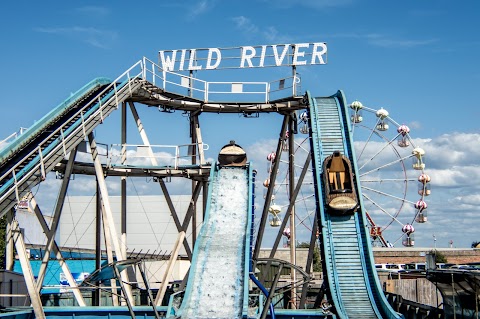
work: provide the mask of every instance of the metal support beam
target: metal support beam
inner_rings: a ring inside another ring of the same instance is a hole
[[[168,279],[171,275],[176,262],[181,245],[185,238],[185,232],[181,231],[178,235],[174,248],[170,256],[170,258],[163,276],[161,284],[156,297],[154,305],[157,306],[161,305],[163,299],[168,285]]]
[[[123,284],[122,273],[126,273],[125,269],[121,274],[118,269],[116,264],[113,264],[113,269],[115,273],[115,277],[120,281],[120,285],[123,295],[124,296],[128,296],[132,293],[127,292],[126,287],[130,287],[124,283]],[[131,318],[135,319],[136,318],[135,314],[133,310],[133,305],[132,300],[134,299],[126,298],[126,302]]]
[[[96,215],[95,230],[96,228],[95,237],[95,270],[100,270],[102,261],[101,246],[102,219],[102,206],[99,188],[96,182]],[[101,306],[101,290],[99,286],[99,282],[95,282],[96,287],[94,295],[92,297],[92,306]]]
[[[167,188],[163,179],[160,179],[159,182],[160,185],[170,211],[178,232],[182,232],[182,226],[179,219],[172,201]],[[183,245],[186,252],[187,256],[190,261],[192,260],[192,252],[189,245],[188,241],[185,239],[183,241]]]
[[[92,158],[94,163],[98,184],[102,200],[104,213],[104,221],[108,223],[112,240],[115,250],[117,261],[125,260],[127,256],[123,255],[123,249],[122,249],[119,241],[117,235],[116,227],[114,221],[111,207],[102,167],[93,133],[89,133],[88,137],[92,154]],[[129,303],[133,304],[133,298],[131,288],[128,284],[124,289],[127,293],[126,297]],[[128,282],[128,276],[126,272],[121,272],[122,279],[120,282],[123,287],[123,282]]]
[[[317,231],[317,214],[314,214],[314,219],[311,233],[309,249],[307,257],[307,259],[305,267],[305,271],[307,274],[311,274],[313,266],[313,256],[315,249],[315,245],[317,237],[316,235]],[[303,283],[301,298],[299,308],[303,309],[305,304],[307,295],[309,282],[307,281]]]
[[[279,264],[279,269],[276,275],[275,274],[274,280],[268,294],[267,299],[265,302],[262,313],[260,319],[265,319],[271,303],[273,298],[275,294],[276,287],[278,283],[283,267],[283,264]],[[293,268],[291,271],[295,271]]]
[[[15,259],[14,244],[12,233],[12,225],[14,218],[15,212],[14,208],[11,208],[7,213],[6,217],[7,219],[6,236],[5,240],[6,242],[5,253],[5,269],[8,270],[13,271]]]
[[[40,291],[42,287],[46,272],[50,256],[50,254],[57,230],[69,184],[73,168],[73,164],[77,153],[77,148],[75,147],[70,153],[65,172],[60,189],[57,200],[52,221],[51,226],[44,230],[45,234],[47,238],[47,242],[45,246],[45,253],[42,259],[42,263],[38,274],[37,283],[37,289]],[[37,214],[37,218],[42,225],[43,216]],[[32,197],[33,200],[33,194]]]
[[[186,232],[188,228],[191,219],[196,206],[197,201],[199,196],[202,184],[201,183],[197,183],[193,192],[192,197],[190,201],[190,204],[183,222],[181,230]]]
[[[161,318],[157,310],[157,307],[150,288],[148,281],[148,279],[145,273],[145,265],[143,261],[137,264],[138,271],[140,272],[140,273],[147,292],[150,303],[154,312],[154,314],[156,319],[160,319]]]
[[[259,228],[254,250],[252,255],[253,269],[255,268],[258,257],[260,251],[261,245],[263,239],[264,231],[269,212],[268,213],[269,206],[273,192],[273,186],[275,182],[280,161],[282,150],[282,145],[286,130],[289,119],[289,115],[285,115],[279,137],[279,141],[277,145],[276,155],[276,159],[273,166],[273,169],[270,175],[270,187],[268,188]]]
[[[127,202],[127,183],[126,176],[122,176],[121,179],[121,238],[123,243],[127,243],[127,214],[126,210]],[[121,143],[122,147],[121,152],[121,161],[122,165],[126,165],[126,154],[127,132],[126,124],[127,119],[126,114],[126,102],[122,102],[121,111]],[[126,245],[123,245],[123,255],[126,256]]]
[[[198,153],[200,162],[199,164],[201,165],[205,165],[205,156],[203,146],[203,141],[200,126],[198,117],[199,113],[192,113],[193,129],[195,138],[194,141],[198,148]]]
[[[146,132],[140,119],[137,111],[134,104],[130,101],[129,104],[135,122],[137,126],[137,128],[143,143],[147,148],[148,155],[150,158],[153,166],[158,166],[158,164],[153,152]]]
[[[291,196],[291,199],[285,215],[279,228],[276,239],[271,250],[269,258],[274,258],[277,249],[281,240],[282,234],[285,228],[288,221],[295,202],[301,187],[311,161],[311,154],[309,153],[304,164],[302,171],[300,175],[296,186]]]
[[[295,148],[294,139],[294,127],[295,117],[294,112],[290,115],[289,122],[289,132],[288,141],[289,147],[288,151],[289,157],[289,195],[290,220],[290,262],[296,265],[296,237],[295,214],[295,203],[298,192],[294,194],[296,190],[295,183],[295,157],[294,146]],[[296,288],[297,287],[293,286],[291,292],[291,309],[297,309],[296,300]],[[296,283],[296,272],[292,270],[291,275],[291,279],[292,283]]]
[[[17,221],[13,219],[12,226],[12,233],[15,244],[15,246],[20,262],[23,274],[32,305],[35,316],[36,319],[44,319],[46,318],[41,301],[40,295],[36,287],[34,278],[33,273],[29,259],[26,252],[26,248],[20,228]]]
[[[75,280],[67,264],[64,259],[60,249],[54,239],[52,238],[51,247],[62,270],[69,284],[72,289],[73,294],[79,306],[83,307],[87,305],[86,304],[81,293]],[[44,233],[50,236],[47,240],[54,236],[54,233],[52,233],[42,213],[40,208],[37,204],[35,198],[31,194],[30,203],[40,224],[42,228]],[[37,289],[40,293],[42,286],[38,278],[37,281]],[[44,256],[50,256],[50,250],[47,250]],[[40,275],[37,277],[40,278]]]
[[[104,233],[103,231],[104,237],[107,256],[107,262],[110,264],[114,262],[111,240],[111,233],[109,223],[108,224],[103,203],[100,207],[101,210],[102,218],[101,217]],[[119,306],[119,302],[117,294],[117,287],[115,279],[111,279],[110,282],[112,302],[114,306]],[[99,197],[101,203],[101,196],[100,191],[97,180],[97,197]]]
[[[192,147],[191,148],[191,154],[189,154],[191,157],[191,164],[194,165],[197,163],[197,150],[195,146],[197,143],[197,130],[196,130],[198,123],[198,116],[196,112],[190,112],[190,134]],[[195,245],[197,236],[197,230],[196,226],[197,224],[197,220],[196,207],[193,215],[192,230],[191,238],[192,242],[192,246],[194,249]],[[195,187],[198,182],[192,179],[191,186],[191,190],[193,194],[193,190],[194,192]],[[200,146],[199,149],[200,152]],[[202,165],[202,160],[201,163]]]

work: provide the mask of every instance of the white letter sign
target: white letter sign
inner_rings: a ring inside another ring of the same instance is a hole
[[[165,50],[159,51],[159,62],[160,68],[166,71],[191,71],[221,69],[260,68],[266,67],[314,65],[319,64],[326,64],[327,46],[326,42],[319,42],[315,43],[280,44],[268,45],[246,46],[225,48],[184,49],[180,50]]]

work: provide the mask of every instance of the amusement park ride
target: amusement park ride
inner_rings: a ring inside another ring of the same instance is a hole
[[[131,280],[124,268],[138,265],[136,261],[128,262],[125,244],[128,234],[124,225],[128,213],[125,192],[128,176],[148,176],[158,183],[167,202],[178,236],[166,268],[171,269],[181,246],[191,264],[189,274],[182,279],[181,291],[171,296],[168,306],[160,306],[167,282],[163,282],[155,299],[149,295],[150,317],[213,318],[313,318],[400,318],[385,299],[374,268],[371,246],[400,242],[406,246],[414,246],[414,224],[427,222],[427,204],[424,198],[430,194],[430,178],[425,172],[424,151],[413,143],[408,127],[393,120],[385,109],[370,109],[358,101],[348,104],[342,91],[327,97],[314,97],[308,92],[300,92],[297,65],[326,64],[326,43],[303,43],[287,45],[160,51],[158,64],[145,57],[113,81],[103,78],[94,79],[1,150],[0,213],[8,217],[11,239],[7,246],[7,267],[12,267],[14,246],[19,258],[36,318],[47,318],[50,310],[41,303],[42,284],[51,251],[63,269],[78,305],[85,308],[86,303],[54,238],[72,173],[96,176],[98,197],[101,201],[98,210],[105,236],[110,272],[116,275],[92,288],[113,291],[120,288],[122,299],[112,292],[112,303],[129,310],[127,317],[140,315],[132,294]],[[248,154],[233,141],[223,147],[215,163],[207,163],[200,124],[201,114],[210,113],[239,113],[245,116],[275,113],[283,116],[275,151],[265,155],[268,163],[268,174],[263,182],[263,197],[255,194],[255,179],[263,175],[248,163]],[[137,104],[166,111],[179,111],[189,115],[191,142],[188,146],[188,162],[182,159],[180,146],[173,147],[174,153],[168,161],[157,159],[137,111]],[[206,82],[193,75],[202,69],[289,66],[292,70],[291,76],[270,82]],[[13,216],[23,205],[34,211],[46,235],[46,252],[38,278],[34,278],[18,223]],[[122,116],[120,163],[106,166],[98,156],[99,149],[93,130],[119,108]],[[46,222],[31,190],[55,170],[63,177],[50,227]],[[147,164],[127,164],[126,114],[130,108],[144,146],[148,151]],[[191,179],[191,203],[182,222],[175,210],[166,184],[172,178]],[[117,233],[106,182],[107,176],[120,176],[122,189],[121,232]],[[320,244],[324,282],[310,304],[313,251]],[[310,248],[306,265],[297,265],[295,247],[300,238],[306,239]],[[269,258],[259,258],[265,232],[277,234]],[[76,156],[79,145],[85,141],[90,145],[91,161],[78,163]],[[274,257],[283,238],[288,239],[284,245],[290,249],[290,261],[280,261]],[[194,219],[200,193],[203,200],[203,226],[198,230]],[[233,220],[227,204],[234,203],[241,214]],[[286,285],[280,287],[278,278],[286,272],[291,276]],[[239,224],[224,234],[219,226],[224,224]],[[216,267],[221,267],[222,271],[213,273]],[[235,240],[224,240],[226,234]],[[282,308],[280,300],[287,300]]]

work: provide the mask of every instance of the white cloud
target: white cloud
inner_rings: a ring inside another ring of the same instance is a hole
[[[249,35],[255,34],[259,32],[259,28],[248,18],[244,16],[237,16],[232,18],[236,26],[236,28]]]
[[[369,34],[365,36],[369,43],[376,46],[388,48],[411,48],[421,46],[425,46],[434,43],[438,41],[437,39],[413,40],[409,39],[396,39],[388,37],[384,35],[376,34]]]
[[[210,11],[215,7],[217,1],[215,0],[201,0],[194,4],[188,6],[188,18],[193,19]]]
[[[414,142],[422,145],[427,153],[427,162],[426,173],[431,176],[432,194],[424,198],[428,205],[428,222],[423,224],[415,224],[417,246],[433,245],[432,234],[436,234],[439,247],[447,247],[450,239],[454,240],[454,246],[468,247],[473,240],[478,240],[478,234],[470,229],[471,221],[477,217],[480,212],[480,189],[476,182],[480,179],[480,166],[477,162],[480,157],[475,147],[478,143],[480,134],[454,133],[429,139],[415,139]],[[262,139],[244,145],[249,160],[257,171],[256,196],[257,220],[263,209],[265,188],[262,184],[269,176],[268,170],[270,166],[267,155],[277,149],[277,139]],[[401,209],[397,222],[392,223],[385,235],[393,243],[402,236],[401,225],[412,221],[415,211],[412,203],[418,200],[416,176],[420,173],[409,166],[407,170],[413,174],[413,181],[409,187],[408,200]],[[300,226],[301,242],[308,238],[308,227],[313,220],[312,212],[314,205],[312,178],[312,172],[309,171],[296,205],[297,221],[304,219],[306,226]],[[53,210],[61,180],[55,179],[53,174],[49,174],[48,179],[33,190],[41,208],[47,214]],[[135,178],[129,177],[127,183],[129,196],[162,194],[160,186],[150,178]],[[278,174],[275,192],[275,203],[282,206],[282,219],[286,211],[288,203],[287,166],[282,160]],[[70,183],[69,196],[82,195],[94,197],[96,190],[95,176],[76,176]],[[167,185],[170,194],[191,194],[191,182],[183,178],[173,178]],[[299,134],[295,141],[302,143],[295,155],[297,178],[309,148],[308,141]],[[116,177],[107,177],[108,194],[117,197],[120,193],[120,179]],[[382,182],[385,192],[401,197],[403,184]],[[373,209],[369,212],[377,224],[385,225],[392,219],[386,214]],[[393,215],[397,213],[399,207],[396,199],[389,199],[381,207]],[[267,225],[266,241],[272,240],[277,229]],[[82,154],[85,159],[89,159],[90,154]],[[284,152],[282,159],[286,159],[288,153]],[[433,160],[436,156],[433,166],[428,164]]]
[[[438,42],[439,40],[435,38],[427,39],[403,39],[396,36],[382,34],[376,33],[336,33],[338,34],[323,35],[327,38],[345,38],[365,40],[370,44],[374,46],[382,47],[387,48],[395,48],[408,49],[417,47],[422,46],[426,46]]]
[[[118,37],[117,31],[103,30],[92,27],[85,27],[75,26],[73,27],[54,28],[46,27],[38,27],[34,29],[37,32],[63,36],[79,41],[83,42],[98,48],[106,49],[110,48],[112,44],[116,41]]]

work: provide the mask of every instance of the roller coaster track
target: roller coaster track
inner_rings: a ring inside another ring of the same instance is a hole
[[[142,83],[141,79],[124,75],[118,78],[121,82],[111,82],[104,78],[95,79],[86,85],[50,112],[0,152],[0,217],[15,205],[29,189],[45,179],[46,174],[52,170],[63,158],[81,142],[113,111],[117,109],[118,105],[127,99],[137,90],[141,87]]]
[[[252,175],[250,167],[223,168],[219,169],[214,164],[211,171],[205,220],[194,249],[191,267],[182,305],[176,317],[187,318],[241,318],[246,315],[248,308],[248,279],[251,217],[252,209]]]
[[[326,209],[325,200],[325,192],[322,178],[322,170],[323,160],[337,150],[348,157],[354,170],[354,176],[358,176],[352,138],[350,132],[349,118],[343,93],[339,91],[335,95],[325,98],[312,98],[308,92],[310,136],[317,203],[317,211],[321,235],[324,270],[328,284],[328,292],[333,302],[338,318],[402,318],[389,305],[382,291],[374,268],[373,255],[369,238],[365,213],[362,208],[359,180],[354,177],[354,181],[360,203],[360,209],[353,214],[345,215],[338,215],[332,214]]]

